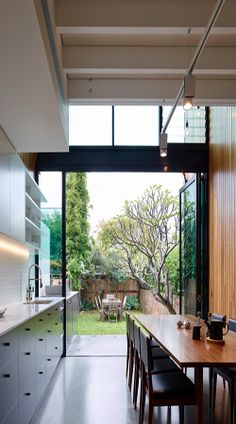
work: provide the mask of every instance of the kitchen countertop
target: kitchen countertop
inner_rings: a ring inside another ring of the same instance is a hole
[[[64,300],[64,297],[60,297],[58,296],[54,297],[46,297],[38,298],[36,299],[41,299],[44,301],[49,299],[50,303],[44,304],[26,304],[22,302],[19,302],[4,306],[8,308],[7,309],[3,317],[0,317],[0,336],[12,330],[23,323],[31,319],[51,307]]]

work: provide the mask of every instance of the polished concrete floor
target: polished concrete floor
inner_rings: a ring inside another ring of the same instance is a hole
[[[73,340],[69,347],[67,354],[69,356],[126,356],[126,335],[89,335],[81,336],[75,335]]]
[[[90,338],[88,341],[88,346],[85,350],[85,340],[83,340],[82,356],[77,356],[80,352],[74,345],[74,352],[77,352],[76,356],[67,357],[62,359],[46,392],[40,407],[33,418],[31,424],[46,424],[50,423],[57,424],[134,424],[138,423],[138,411],[133,410],[130,393],[128,389],[125,374],[125,363],[126,359],[124,356],[104,355],[98,356],[94,355],[96,349],[90,350],[95,341]],[[227,390],[222,390],[222,384],[219,384],[217,392],[216,413],[215,424],[228,424],[227,411],[228,402]],[[154,423],[163,424],[178,424],[178,408],[173,407],[171,411],[171,417],[167,413],[167,408],[155,408]],[[210,424],[210,418],[208,396],[208,370],[204,370],[204,389],[205,397],[204,408],[205,420],[204,424]],[[185,409],[185,424],[195,424],[195,407],[189,407]],[[105,346],[107,342],[111,343],[112,338],[102,340],[104,352],[110,351],[112,354],[112,349]],[[97,351],[102,353],[100,345]],[[191,369],[187,373],[191,378]],[[93,353],[90,357],[88,354],[89,351]],[[147,416],[145,416],[145,424],[147,423]]]

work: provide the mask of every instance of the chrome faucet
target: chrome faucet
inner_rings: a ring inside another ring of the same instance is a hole
[[[26,291],[26,302],[30,302],[32,299],[32,294],[34,291],[34,286],[31,285],[31,281],[39,281],[40,288],[43,286],[42,281],[42,273],[41,269],[38,264],[33,263],[29,268],[28,273],[28,281]],[[34,269],[34,271],[36,267],[37,268],[39,272],[39,275],[37,279],[34,275],[34,277],[31,277],[31,270]]]

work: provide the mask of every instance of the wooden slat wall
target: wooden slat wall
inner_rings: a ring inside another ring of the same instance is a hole
[[[229,317],[236,317],[236,222],[235,224],[236,216],[236,107],[215,107],[210,109],[210,157],[209,190],[209,282],[210,286],[209,295],[209,310],[213,312],[225,313]]]

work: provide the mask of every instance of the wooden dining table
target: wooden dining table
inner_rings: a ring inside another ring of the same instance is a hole
[[[192,327],[197,324],[197,318],[191,316],[175,315],[135,315],[135,318],[144,328],[160,345],[180,367],[194,367],[195,396],[197,408],[197,424],[204,424],[203,403],[203,367],[228,366],[236,366],[236,333],[230,331],[224,338],[225,343],[223,344],[209,342],[206,337],[206,328],[204,324],[201,329],[201,337],[199,341],[192,338]],[[180,328],[177,327],[177,321],[189,320],[191,328],[187,329],[183,326]]]

